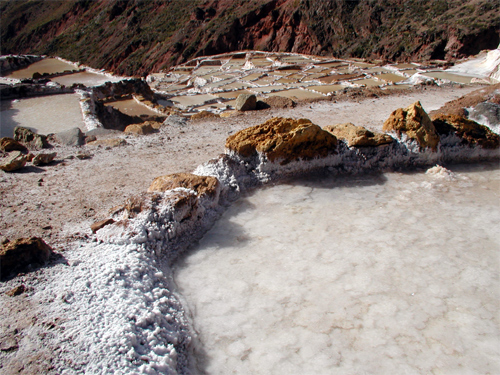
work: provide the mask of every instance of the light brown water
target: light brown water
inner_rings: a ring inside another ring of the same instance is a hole
[[[19,79],[27,79],[32,78],[34,73],[37,72],[41,74],[45,73],[52,74],[57,73],[61,73],[67,70],[74,70],[79,68],[75,65],[64,62],[54,58],[48,58],[34,63],[25,68],[14,71],[5,77]]]

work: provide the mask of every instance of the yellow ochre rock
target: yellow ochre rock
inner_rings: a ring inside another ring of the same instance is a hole
[[[261,124],[242,130],[227,138],[225,148],[236,152],[244,157],[249,157],[253,155],[257,152],[265,154],[270,161],[280,160],[283,165],[293,160],[304,159],[312,159],[316,157],[324,157],[335,150],[337,144],[337,140],[335,136],[317,126],[307,119],[273,118]]]
[[[395,140],[390,135],[382,133],[374,133],[363,127],[355,125],[351,123],[346,123],[342,124],[330,125],[324,127],[324,130],[328,131],[339,139],[345,139],[350,147],[354,146],[356,147],[379,146],[385,144],[391,143]]]
[[[181,187],[193,190],[200,196],[207,195],[212,197],[216,195],[219,184],[217,178],[209,176],[200,176],[189,173],[176,173],[168,175],[161,176],[154,179],[147,192],[162,192],[176,188]]]
[[[393,131],[397,133],[399,138],[403,132],[410,138],[417,140],[421,148],[429,147],[436,151],[439,141],[439,137],[431,120],[422,107],[420,102],[418,101],[404,109],[402,108],[395,110],[383,124],[383,131]]]

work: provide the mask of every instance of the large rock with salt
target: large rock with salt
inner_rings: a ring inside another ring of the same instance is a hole
[[[392,143],[395,140],[390,135],[382,133],[374,133],[363,127],[355,125],[351,123],[346,123],[342,124],[330,125],[324,127],[324,130],[328,131],[339,139],[343,139],[346,140],[349,146],[359,147],[380,146],[380,145]]]
[[[294,160],[302,159],[307,160],[319,157],[324,157],[335,150],[337,143],[337,138],[330,133],[313,124],[307,119],[273,118],[262,124],[242,130],[227,138],[226,143],[226,148],[239,154],[244,157],[250,157],[258,153],[265,154],[270,161],[280,161],[283,165]]]
[[[421,147],[424,148],[428,147],[436,151],[439,141],[439,137],[433,124],[427,113],[423,109],[420,102],[418,101],[404,109],[402,108],[395,110],[383,124],[383,131],[390,132],[396,132],[399,138],[404,133],[409,138],[416,140]]]
[[[34,265],[36,266],[43,265],[49,258],[52,252],[51,247],[38,237],[33,237],[29,238],[22,238],[8,242],[0,247],[0,279],[4,279],[11,275],[27,270],[30,265]]]
[[[460,138],[464,144],[472,145],[478,145],[484,148],[491,149],[499,148],[500,140],[499,135],[494,133],[487,127],[476,122],[457,115],[446,115],[440,114],[433,117],[433,123],[439,135],[447,135],[451,133],[455,134]]]
[[[27,156],[22,154],[20,151],[14,151],[9,153],[8,157],[1,162],[0,166],[0,170],[6,171],[7,172],[11,172],[20,169],[24,167],[27,161]]]
[[[176,173],[173,174],[162,176],[155,178],[148,190],[148,192],[163,192],[181,187],[193,190],[200,196],[206,196],[215,197],[218,193],[220,184],[216,177],[208,176],[200,176],[188,173]]]
[[[11,138],[7,137],[4,137],[0,139],[0,150],[5,151],[3,152],[19,151],[26,152],[27,148],[23,145],[17,141]]]
[[[30,148],[34,149],[49,148],[50,146],[45,135],[35,133],[29,129],[22,127],[18,126],[14,128],[14,139]]]
[[[235,105],[235,109],[239,111],[244,111],[255,110],[256,108],[257,100],[255,95],[253,94],[241,94],[237,97]]]

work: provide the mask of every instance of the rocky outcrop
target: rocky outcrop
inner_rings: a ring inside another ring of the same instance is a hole
[[[54,160],[57,155],[57,153],[53,152],[55,153],[40,153],[35,156],[32,160],[32,164],[36,166],[44,165],[49,164]]]
[[[27,148],[23,145],[17,141],[11,138],[5,137],[4,137],[0,139],[0,150],[5,151],[3,152],[17,151],[26,152]]]
[[[478,145],[484,148],[491,149],[499,148],[500,143],[500,139],[499,135],[494,133],[487,127],[479,124],[474,121],[455,115],[441,115],[443,114],[433,117],[433,123],[438,134],[442,136],[452,134],[454,134],[460,138],[464,144],[472,146]]]
[[[3,279],[22,271],[26,271],[30,265],[36,265],[36,266],[45,264],[52,252],[51,247],[46,244],[43,240],[37,237],[32,237],[30,238],[22,238],[8,242],[0,247],[0,278]]]
[[[207,176],[200,176],[188,173],[177,173],[163,176],[155,178],[148,189],[148,192],[163,192],[181,187],[195,191],[200,197],[205,196],[214,197],[217,193],[220,186],[219,182],[216,178]]]
[[[26,146],[31,149],[35,149],[50,148],[50,144],[47,141],[47,137],[44,135],[35,133],[29,129],[18,126],[14,128],[14,140],[18,141]]]
[[[12,152],[8,154],[7,158],[0,165],[0,170],[2,170],[6,172],[11,172],[20,169],[24,167],[27,161],[27,156],[23,154],[19,151],[12,151]]]
[[[257,100],[255,95],[253,94],[239,94],[236,100],[235,106],[235,110],[240,111],[246,111],[255,110],[256,108]]]
[[[334,152],[337,142],[336,137],[305,119],[301,119],[297,120],[284,118],[273,118],[260,125],[242,130],[228,138],[226,142],[226,148],[244,157],[250,157],[254,155],[258,152],[264,155],[271,161],[280,161],[283,165],[293,160],[303,159],[306,160],[318,157],[322,157]]]
[[[330,125],[324,127],[324,130],[328,131],[339,139],[344,139],[350,147],[363,147],[378,146],[391,143],[395,140],[390,135],[382,133],[374,133],[363,127],[355,125],[351,123],[346,123],[342,124]]]
[[[151,134],[155,132],[155,129],[148,123],[143,123],[139,124],[135,124],[129,125],[125,128],[124,132],[126,133],[140,135],[146,135]]]
[[[400,108],[393,112],[383,125],[383,131],[390,132],[394,132],[401,138],[401,134],[405,134],[408,138],[416,140],[422,148],[428,147],[436,151],[439,141],[439,137],[430,118],[424,110],[419,102],[416,102],[405,109]]]

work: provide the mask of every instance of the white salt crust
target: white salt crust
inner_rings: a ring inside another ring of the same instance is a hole
[[[184,310],[172,284],[172,263],[192,244],[201,238],[213,225],[228,205],[243,193],[261,185],[315,172],[337,174],[356,174],[364,172],[414,168],[454,162],[474,162],[500,157],[500,151],[460,145],[457,136],[444,137],[436,153],[429,149],[421,150],[415,142],[405,138],[388,145],[370,148],[350,148],[340,141],[336,153],[324,158],[293,161],[283,165],[278,162],[271,163],[262,154],[246,160],[231,152],[198,167],[194,174],[218,177],[221,184],[215,196],[197,196],[195,191],[180,188],[148,197],[149,207],[133,218],[127,219],[120,214],[113,217],[120,222],[99,229],[92,243],[82,242],[81,248],[67,255],[70,267],[64,268],[57,284],[40,293],[58,293],[54,298],[60,302],[49,305],[55,315],[63,317],[64,327],[57,344],[61,349],[55,371],[64,374],[130,374],[134,373],[155,374],[189,374],[192,337]],[[184,203],[175,208],[180,196]]]

